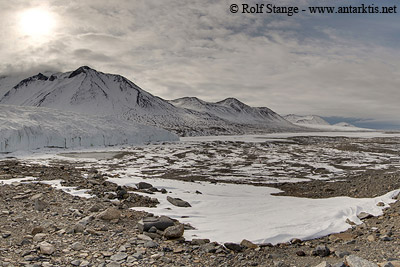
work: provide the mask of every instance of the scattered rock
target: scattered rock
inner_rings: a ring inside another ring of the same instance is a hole
[[[302,257],[306,256],[306,253],[303,251],[298,251],[297,250],[296,255]]]
[[[224,243],[224,245],[226,248],[235,252],[241,252],[243,249],[244,248],[240,245],[236,243],[226,242],[228,243]]]
[[[110,260],[118,262],[119,261],[126,259],[128,256],[128,254],[124,252],[120,252],[116,254],[115,254],[110,257]]]
[[[330,251],[328,247],[324,245],[319,245],[321,246],[317,246],[312,252],[312,255],[315,256],[326,257],[330,255]]]
[[[142,220],[138,222],[138,226],[139,230],[143,232],[143,231],[147,232],[153,226],[157,228],[158,230],[163,231],[167,228],[174,225],[174,221],[170,218],[165,216],[162,216],[157,218],[155,217],[146,217],[142,219]]]
[[[55,251],[55,247],[51,244],[47,242],[44,241],[44,242],[39,243],[40,253],[46,255],[50,255],[54,253]]]
[[[148,189],[153,188],[153,185],[150,184],[145,182],[140,182],[137,184],[137,188],[140,189]]]
[[[36,211],[44,211],[46,208],[48,204],[44,201],[40,199],[39,200],[38,198],[34,200],[34,207]]]
[[[108,221],[119,219],[121,215],[121,212],[117,209],[112,207],[100,213],[97,217],[97,218]]]
[[[345,257],[345,264],[346,264],[350,267],[378,267],[378,265],[369,261],[354,255],[350,255]]]
[[[182,237],[184,232],[184,227],[182,224],[178,224],[178,225],[171,226],[165,229],[163,235],[168,239],[173,239]]]
[[[255,249],[258,248],[258,245],[255,244],[250,241],[249,241],[245,239],[243,239],[240,244],[243,248],[244,247],[251,249]]]
[[[179,198],[173,198],[169,196],[167,196],[168,203],[169,201],[172,205],[180,207],[191,207],[191,206],[188,202],[183,200]]]
[[[365,212],[362,212],[358,214],[357,217],[361,220],[367,219],[372,217],[374,216],[370,214]]]

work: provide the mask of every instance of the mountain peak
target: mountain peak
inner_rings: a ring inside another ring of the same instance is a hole
[[[80,67],[71,73],[69,77],[67,78],[72,78],[82,73],[88,73],[86,72],[90,70],[97,71],[87,66],[82,66]]]

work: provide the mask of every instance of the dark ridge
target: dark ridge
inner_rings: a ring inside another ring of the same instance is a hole
[[[17,88],[16,89],[22,86],[27,85],[31,82],[34,81],[42,80],[43,81],[47,81],[49,78],[41,73],[40,73],[36,75],[23,80],[13,88]]]
[[[86,71],[91,70],[93,70],[90,67],[86,66],[82,66],[80,67],[71,73],[69,77],[67,78],[72,78],[82,73],[86,73]]]
[[[55,75],[51,75],[49,79],[49,81],[53,81],[57,79],[57,77]]]

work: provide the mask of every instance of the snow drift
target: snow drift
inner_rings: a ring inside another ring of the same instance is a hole
[[[176,135],[165,130],[132,122],[124,121],[109,117],[101,117],[78,114],[76,113],[45,108],[27,107],[4,105],[0,105],[0,152],[12,152],[20,150],[29,150],[48,147],[67,148],[106,146],[129,144],[140,144],[149,142],[168,141],[176,141],[180,139]]]

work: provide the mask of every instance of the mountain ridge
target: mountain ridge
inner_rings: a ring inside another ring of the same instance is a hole
[[[207,102],[197,98],[187,98],[197,103],[198,108],[192,105],[185,107],[179,106],[174,100],[168,101],[154,95],[144,90],[126,78],[120,75],[100,72],[87,66],[82,66],[73,71],[50,73],[40,73],[24,79],[12,87],[0,90],[0,104],[27,106],[45,107],[94,115],[111,116],[148,125],[163,128],[175,132],[182,136],[197,135],[239,134],[278,131],[297,131],[302,128],[292,124],[268,108],[257,108],[251,107],[236,99],[230,97],[215,103]]]

